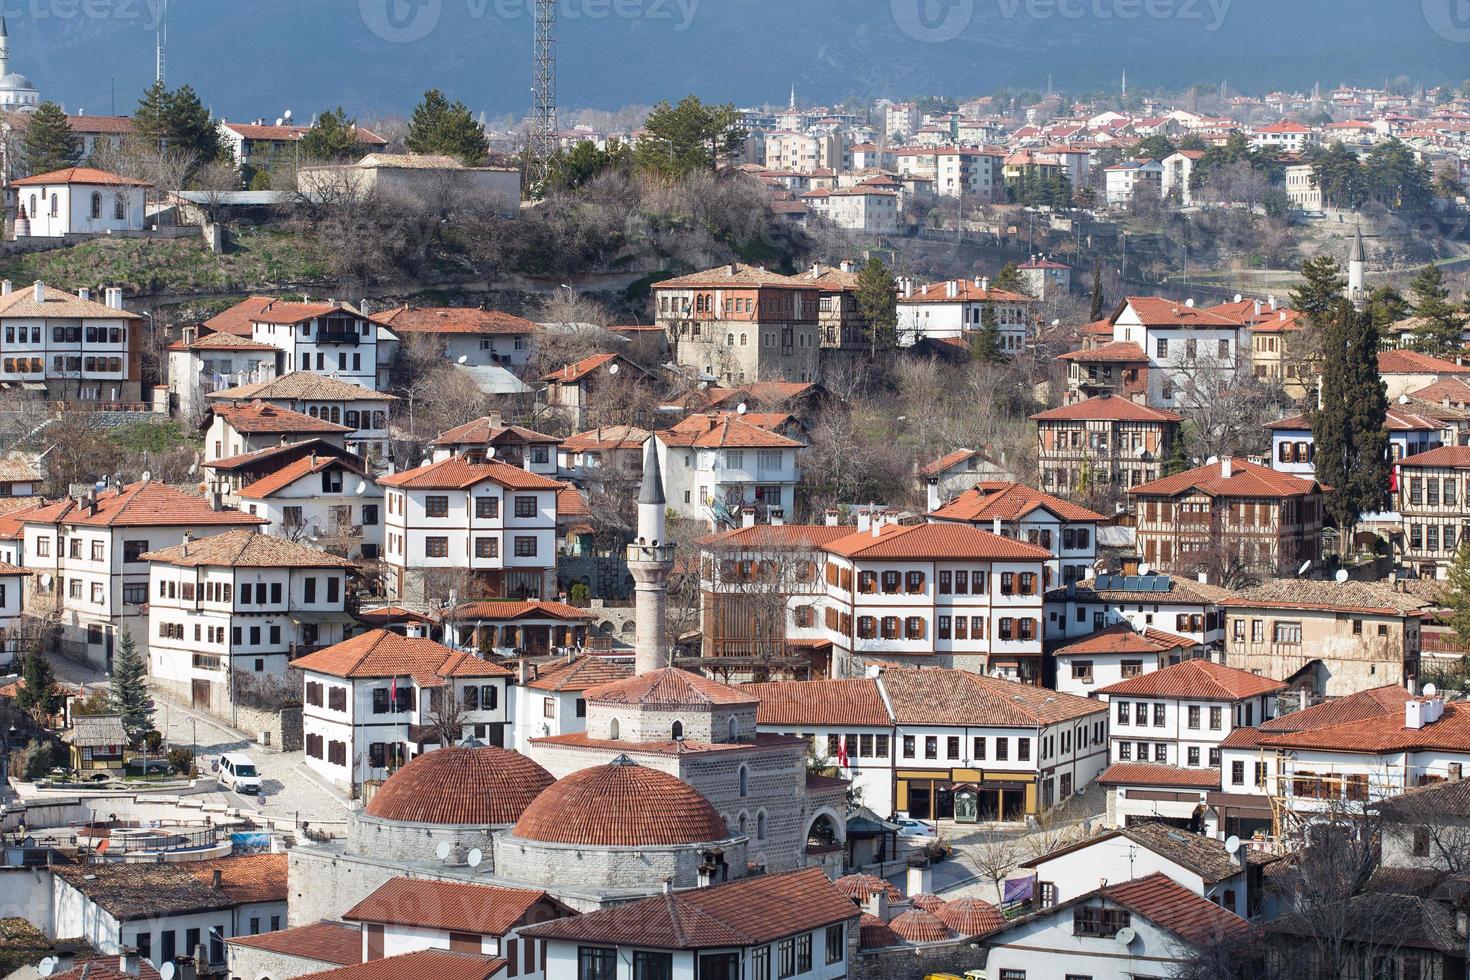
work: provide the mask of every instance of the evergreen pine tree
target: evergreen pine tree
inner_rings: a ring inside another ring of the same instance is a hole
[[[54,711],[57,694],[53,669],[48,659],[39,652],[33,650],[27,655],[22,670],[23,685],[16,694],[17,707],[34,715],[50,714]]]
[[[1004,359],[1001,338],[999,333],[997,316],[993,307],[988,304],[982,308],[980,329],[974,332],[971,342],[972,359],[990,363],[998,362]]]
[[[356,121],[347,117],[340,106],[334,110],[322,113],[301,139],[300,148],[303,158],[314,161],[338,161],[354,156],[358,147]]]
[[[23,153],[26,168],[30,175],[44,174],[74,166],[81,161],[82,141],[74,132],[64,111],[55,102],[45,101],[27,119],[24,138]]]
[[[484,130],[464,104],[458,101],[450,102],[437,88],[426,92],[422,100],[413,112],[405,144],[410,151],[420,154],[449,155],[471,166],[482,164],[490,148]]]
[[[123,724],[133,742],[139,741],[152,727],[152,709],[147,691],[146,668],[143,658],[137,650],[129,632],[123,630],[113,662],[110,701],[113,709],[122,716]]]
[[[134,137],[149,146],[157,147],[165,143],[169,136],[171,94],[162,82],[155,82],[145,93],[133,115]]]
[[[169,146],[189,154],[195,167],[221,157],[222,141],[217,127],[209,112],[190,85],[185,84],[169,96],[167,118],[167,141]]]
[[[1334,315],[1347,287],[1347,281],[1338,262],[1330,256],[1322,256],[1306,260],[1300,269],[1304,282],[1290,295],[1290,306],[1307,317],[1315,327],[1324,327]]]
[[[1169,454],[1166,458],[1163,465],[1163,476],[1170,476],[1187,471],[1191,468],[1192,462],[1187,452],[1182,425],[1174,436]]]
[[[1444,287],[1442,273],[1439,267],[1431,262],[1410,283],[1415,317],[1421,321],[1415,330],[1414,348],[1423,352],[1438,355],[1448,354],[1463,348],[1462,327],[1452,304],[1448,301],[1449,291]]]
[[[1461,544],[1448,571],[1445,602],[1451,613],[1449,621],[1462,643],[1470,643],[1470,539],[1466,539]]]
[[[1096,322],[1104,318],[1105,306],[1101,277],[1101,263],[1099,259],[1094,265],[1091,295],[1091,301],[1089,318],[1090,322]]]
[[[991,288],[1001,290],[1019,293],[1025,293],[1025,285],[1015,261],[1011,261],[1006,264],[991,283]]]
[[[889,351],[897,346],[897,309],[898,291],[893,275],[881,259],[874,256],[869,258],[858,274],[855,297],[858,308],[870,346],[870,355],[875,357],[879,351]]]
[[[1324,329],[1321,404],[1312,415],[1316,478],[1333,489],[1325,504],[1347,543],[1361,513],[1384,510],[1389,501],[1388,434],[1384,424],[1388,407],[1386,391],[1377,369],[1378,334],[1370,314],[1358,312],[1343,298]]]

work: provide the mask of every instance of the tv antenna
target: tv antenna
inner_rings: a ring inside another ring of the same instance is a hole
[[[555,46],[556,0],[535,0],[533,56],[533,105],[528,160],[528,177],[534,193],[543,193],[549,170],[549,163],[556,147],[556,63]]]

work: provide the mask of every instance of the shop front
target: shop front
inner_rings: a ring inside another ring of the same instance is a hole
[[[913,819],[947,821],[962,823],[1018,822],[1028,815],[1037,813],[1036,777],[1030,773],[997,772],[978,769],[898,770],[895,808]]]

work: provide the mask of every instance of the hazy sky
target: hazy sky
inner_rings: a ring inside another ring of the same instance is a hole
[[[688,94],[743,103],[784,102],[793,83],[804,102],[942,93],[961,96],[991,92],[1001,86],[1041,89],[1050,74],[1059,89],[1115,88],[1125,67],[1133,90],[1220,80],[1245,90],[1379,82],[1400,74],[1433,82],[1470,77],[1470,4],[1465,0],[559,0],[560,104],[609,108]],[[273,117],[290,107],[300,119],[337,103],[360,115],[408,110],[426,87],[439,87],[490,116],[525,112],[530,100],[531,0],[169,0],[168,82],[192,84],[214,110],[230,118]],[[45,96],[96,114],[131,109],[153,75],[153,32],[160,0],[0,0],[9,24],[12,69],[29,75]]]

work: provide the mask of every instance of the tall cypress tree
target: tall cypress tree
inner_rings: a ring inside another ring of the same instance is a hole
[[[25,131],[23,152],[26,168],[31,175],[44,174],[74,166],[80,161],[82,154],[82,141],[74,132],[64,111],[55,102],[45,101],[28,117]]]
[[[1090,322],[1096,322],[1102,319],[1105,313],[1104,300],[1101,277],[1101,263],[1099,259],[1094,265],[1091,295],[1091,302],[1089,318]]]
[[[1348,543],[1360,514],[1385,510],[1389,502],[1388,434],[1384,423],[1388,406],[1385,387],[1377,370],[1378,333],[1370,314],[1358,312],[1343,298],[1324,327],[1321,406],[1312,414],[1316,478],[1332,488],[1325,505]]]

